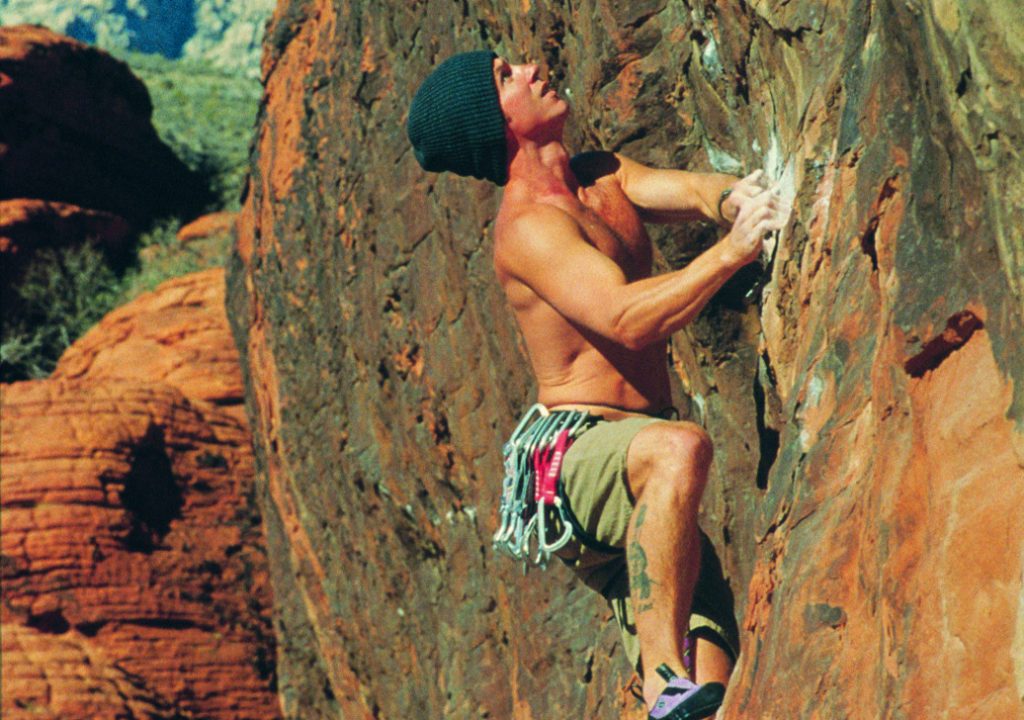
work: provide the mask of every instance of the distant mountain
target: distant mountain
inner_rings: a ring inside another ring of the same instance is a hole
[[[276,4],[276,0],[78,0],[72,4],[65,0],[0,0],[0,26],[27,23],[38,24],[110,51],[126,50],[159,54],[169,58],[201,59],[227,72],[254,77],[258,76],[261,43],[265,24]]]

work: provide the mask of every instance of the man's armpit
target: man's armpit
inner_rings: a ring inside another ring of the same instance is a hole
[[[614,153],[603,151],[589,151],[574,156],[570,161],[570,168],[580,184],[585,187],[591,186],[604,177],[615,176],[622,165]]]

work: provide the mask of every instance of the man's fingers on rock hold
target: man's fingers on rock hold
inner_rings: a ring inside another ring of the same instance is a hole
[[[760,221],[754,228],[751,236],[759,240],[763,240],[767,239],[771,232],[776,229],[770,221]]]
[[[764,191],[763,170],[758,169],[753,172],[736,183],[732,189],[738,203],[756,197]]]
[[[754,215],[758,220],[768,218],[775,216],[776,212],[771,206],[770,201],[766,201],[758,207],[755,212]]]
[[[761,199],[755,198],[744,204],[736,221],[736,227],[742,232],[746,232],[760,221],[766,217],[766,214],[772,212]]]
[[[793,208],[791,204],[780,201],[773,209],[776,215],[784,222],[790,217]]]
[[[778,217],[767,218],[764,222],[768,227],[769,232],[775,232],[780,230],[784,227],[785,223],[785,219]]]
[[[762,188],[762,179],[765,172],[761,169],[757,169],[744,178],[741,182],[745,184],[748,184]]]

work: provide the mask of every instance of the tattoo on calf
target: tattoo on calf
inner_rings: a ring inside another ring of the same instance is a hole
[[[637,510],[634,525],[634,537],[629,546],[627,553],[627,561],[631,587],[635,598],[639,600],[649,600],[651,593],[651,589],[655,582],[649,576],[647,570],[648,561],[645,552],[638,539],[638,532],[645,519],[646,505],[641,505]],[[635,609],[638,614],[645,612],[653,608],[653,602],[638,603]]]
[[[627,558],[629,567],[630,584],[637,598],[646,599],[650,598],[651,587],[654,583],[647,574],[647,561],[646,554],[638,541],[633,540],[630,545]]]

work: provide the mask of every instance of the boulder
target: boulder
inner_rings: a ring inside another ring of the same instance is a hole
[[[304,717],[619,717],[629,671],[603,605],[560,568],[526,576],[490,551],[501,472],[499,447],[532,397],[528,363],[490,268],[491,232],[500,192],[480,182],[420,170],[404,136],[411,95],[433,66],[456,51],[490,46],[514,61],[539,60],[574,107],[566,137],[572,151],[605,147],[654,166],[742,173],[763,166],[796,208],[772,255],[736,277],[671,345],[680,402],[716,441],[715,465],[701,514],[737,600],[744,647],[720,717],[1021,717],[1024,688],[1024,525],[1020,521],[1024,472],[1024,245],[1024,169],[1019,161],[1022,86],[1021,17],[1016,2],[688,2],[470,3],[454,18],[450,2],[380,3],[282,0],[267,31],[263,62],[265,89],[227,300],[245,371],[280,633],[279,678],[286,713]],[[678,267],[716,237],[715,228],[692,226],[655,231],[660,267]]]
[[[89,239],[101,247],[117,251],[129,235],[129,226],[124,219],[111,213],[83,208],[72,204],[44,200],[20,198],[0,201],[0,252],[4,259],[4,272],[9,273],[11,264],[21,264],[36,250],[43,247],[60,247],[78,243],[84,238]]]
[[[99,383],[114,379],[131,379],[142,383],[161,384],[173,387],[191,400],[212,403],[244,423],[243,390],[237,350],[233,343],[225,312],[224,269],[214,268],[165,281],[153,292],[146,293],[112,311],[62,355],[52,376],[56,379],[88,379]]]
[[[208,404],[194,404],[171,386],[127,380],[47,380],[4,385],[2,434],[3,594],[3,714],[40,705],[54,717],[114,717],[114,708],[128,707],[132,717],[150,717],[133,706],[154,707],[152,717],[273,718],[279,712],[273,689],[273,643],[267,618],[269,591],[258,513],[246,503],[253,473],[245,424]]]
[[[208,200],[202,179],[188,169],[159,138],[151,122],[152,107],[146,86],[132,74],[127,65],[100,50],[38,26],[18,25],[0,28],[0,199],[35,198],[64,202],[121,215],[140,227],[158,216],[195,213]]]
[[[233,235],[237,220],[238,212],[222,211],[204,215],[182,226],[176,234],[177,240],[183,244],[187,244],[207,238],[219,236]]]
[[[52,378],[0,386],[2,413],[0,420],[0,518],[2,525],[3,715],[14,717],[81,718],[208,718],[246,720],[280,718],[270,614],[271,594],[260,516],[253,497],[253,460],[248,426],[241,412],[241,376],[224,311],[224,271],[211,270],[171,280],[113,312],[65,352]]]
[[[4,656],[3,701],[2,706],[5,716],[13,718],[38,718],[42,720],[64,720],[71,718],[170,718],[173,712],[158,694],[145,686],[141,687],[127,671],[105,657],[102,649],[90,638],[68,632],[53,632],[46,629],[38,629],[5,620],[2,624],[2,651]]]

